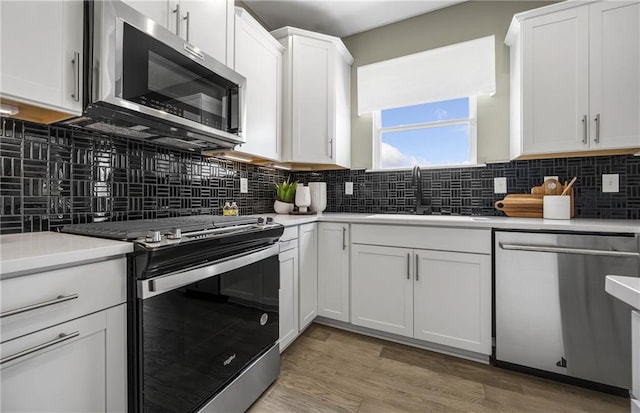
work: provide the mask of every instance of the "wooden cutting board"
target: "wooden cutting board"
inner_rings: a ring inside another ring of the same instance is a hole
[[[542,185],[531,188],[531,194],[554,195],[560,195],[565,187],[558,180],[554,179],[547,179]]]
[[[498,210],[503,212],[510,217],[518,217],[541,218],[543,215],[543,198],[544,194],[509,194],[502,200],[494,202],[494,207]]]

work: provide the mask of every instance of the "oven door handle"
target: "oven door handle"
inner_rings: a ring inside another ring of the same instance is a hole
[[[223,274],[228,272],[260,261],[279,254],[279,248],[278,243],[249,253],[236,255],[210,264],[205,266],[193,269],[169,274],[146,280],[140,280],[137,284],[137,295],[139,299],[146,299],[190,284],[205,279]]]

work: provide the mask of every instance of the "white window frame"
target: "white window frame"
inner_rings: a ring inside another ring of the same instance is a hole
[[[380,153],[382,133],[387,132],[405,131],[453,125],[469,125],[469,163],[455,164],[440,164],[420,165],[421,168],[443,168],[461,166],[470,166],[477,165],[477,96],[469,96],[469,118],[421,123],[420,124],[404,125],[385,128],[381,127],[381,110],[373,112],[373,149],[372,170],[376,171],[406,170],[413,167],[393,168],[382,168],[380,162]]]

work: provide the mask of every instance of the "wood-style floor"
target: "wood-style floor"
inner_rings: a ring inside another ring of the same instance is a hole
[[[437,412],[441,413],[478,412],[593,412],[612,413],[629,411],[629,400],[606,394],[473,362],[352,333],[320,325],[313,324],[282,354],[280,377],[250,409],[249,413],[318,412]]]

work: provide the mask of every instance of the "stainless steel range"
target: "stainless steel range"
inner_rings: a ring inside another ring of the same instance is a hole
[[[128,256],[129,411],[136,412],[244,412],[279,375],[278,326],[279,263],[277,242],[284,229],[269,218],[198,215],[185,217],[117,222],[106,222],[64,226],[63,232],[133,241],[135,245],[134,252]]]

